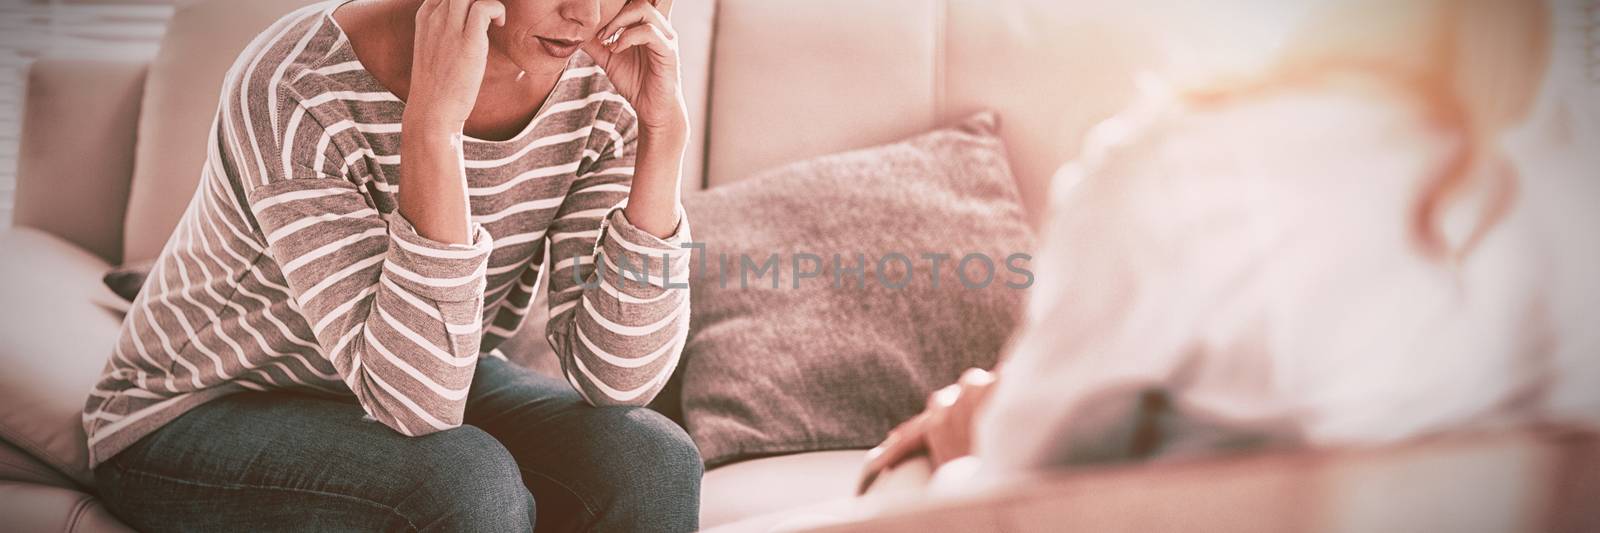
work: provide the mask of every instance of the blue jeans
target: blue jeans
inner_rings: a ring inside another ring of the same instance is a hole
[[[498,359],[484,358],[478,364],[461,427],[420,437],[407,437],[367,418],[356,401],[284,391],[246,392],[219,398],[186,413],[94,469],[99,493],[114,514],[139,530],[301,530],[528,531],[537,522],[540,531],[691,531],[697,528],[702,463],[696,447],[682,429],[659,413],[642,408],[591,408],[566,384]]]

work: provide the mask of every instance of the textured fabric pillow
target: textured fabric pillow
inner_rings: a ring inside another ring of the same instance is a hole
[[[1033,281],[1027,256],[1033,242],[992,113],[982,113],[948,129],[937,130],[896,143],[797,163],[730,185],[685,197],[698,242],[689,283],[693,289],[691,330],[681,371],[682,404],[687,427],[710,467],[751,456],[875,446],[893,426],[920,411],[929,392],[954,382],[966,367],[991,367],[1018,321],[1027,285]]]

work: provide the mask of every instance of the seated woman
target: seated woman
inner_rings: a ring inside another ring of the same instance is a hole
[[[540,530],[687,531],[697,527],[701,459],[687,434],[667,419],[645,408],[675,367],[688,328],[688,291],[667,288],[665,276],[619,283],[618,265],[648,265],[650,272],[686,276],[688,228],[677,199],[688,128],[668,0],[331,0],[302,8],[275,23],[251,43],[227,73],[198,190],[123,325],[122,337],[86,405],[83,420],[99,492],[114,514],[140,530],[390,529],[496,531]],[[545,330],[561,361],[566,380],[546,378],[508,363],[494,348],[521,328],[540,274],[549,276],[551,316]]]
[[[1099,127],[1080,161],[1058,174],[1051,222],[1045,231],[1026,325],[996,374],[975,370],[930,399],[927,411],[902,425],[869,455],[863,488],[883,469],[925,451],[936,465],[971,455],[963,464],[996,476],[1075,463],[1114,461],[1267,444],[1324,446],[1378,444],[1449,431],[1548,422],[1600,423],[1600,341],[1593,328],[1600,292],[1592,273],[1600,267],[1594,151],[1575,146],[1561,130],[1520,131],[1522,146],[1508,142],[1508,132],[1561,95],[1547,75],[1550,25],[1546,5],[1530,1],[1355,0],[1337,2],[1262,79],[1163,98]]]

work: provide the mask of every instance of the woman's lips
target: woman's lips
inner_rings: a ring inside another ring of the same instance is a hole
[[[537,37],[542,47],[550,54],[557,57],[567,57],[575,53],[582,43],[581,40],[556,39],[541,37]]]

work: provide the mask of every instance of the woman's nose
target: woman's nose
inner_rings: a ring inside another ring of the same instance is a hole
[[[596,28],[600,25],[601,7],[601,0],[570,0],[562,4],[560,13],[563,18],[578,24],[585,28]]]

